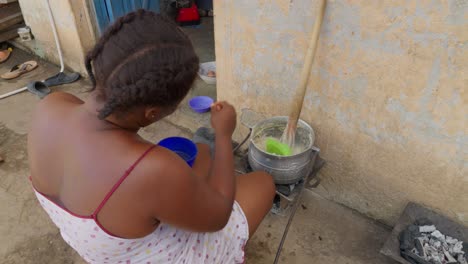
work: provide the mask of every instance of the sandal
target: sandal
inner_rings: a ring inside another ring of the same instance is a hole
[[[2,78],[8,80],[16,78],[23,74],[31,71],[35,69],[38,65],[36,61],[28,61],[21,64],[19,64],[15,66],[8,72],[0,76]]]
[[[39,96],[40,99],[42,99],[52,92],[51,91],[51,90],[44,82],[36,81],[28,84],[27,87],[28,91],[38,96]]]
[[[12,50],[13,49],[9,48],[8,49],[0,51],[0,63],[2,63],[6,61],[7,61],[11,54]]]

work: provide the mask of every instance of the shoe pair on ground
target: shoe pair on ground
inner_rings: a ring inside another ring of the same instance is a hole
[[[0,76],[2,79],[9,80],[14,79],[20,76],[37,68],[38,64],[36,61],[29,61],[16,65],[10,69],[11,70],[1,75]],[[0,63],[2,63],[8,60],[12,52],[12,51],[11,47],[6,50],[0,51]]]

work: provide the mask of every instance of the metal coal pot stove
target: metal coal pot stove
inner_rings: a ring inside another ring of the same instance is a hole
[[[288,117],[280,116],[266,119],[255,124],[252,128],[248,153],[248,160],[250,165],[254,171],[261,170],[270,173],[273,177],[276,184],[295,184],[309,174],[312,169],[315,151],[313,147],[315,136],[313,129],[303,120],[299,120],[296,132],[295,145],[296,150],[292,156],[279,156],[274,154],[270,154],[265,151],[265,139],[271,137],[276,139],[280,138],[287,125]]]

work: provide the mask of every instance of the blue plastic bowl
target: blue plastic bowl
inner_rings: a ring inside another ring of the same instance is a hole
[[[204,113],[209,111],[211,107],[211,106],[214,102],[215,101],[211,98],[207,96],[198,96],[193,98],[189,101],[189,105],[195,112],[200,113]]]
[[[170,137],[165,139],[164,139],[159,142],[158,145],[166,148],[174,152],[180,156],[190,167],[192,167],[195,161],[198,151],[196,145],[190,140],[186,138],[180,137]]]

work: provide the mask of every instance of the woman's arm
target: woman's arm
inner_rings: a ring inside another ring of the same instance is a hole
[[[225,102],[221,102],[212,107],[212,125],[216,132],[215,155],[209,181],[207,182],[200,177],[193,175],[192,169],[181,159],[175,154],[165,149],[159,148],[152,155],[158,155],[158,172],[158,177],[151,176],[151,184],[154,188],[150,199],[153,203],[154,217],[161,221],[178,227],[200,232],[218,231],[226,225],[231,214],[235,193],[234,157],[233,159],[231,137],[236,125],[236,116],[234,108]]]

